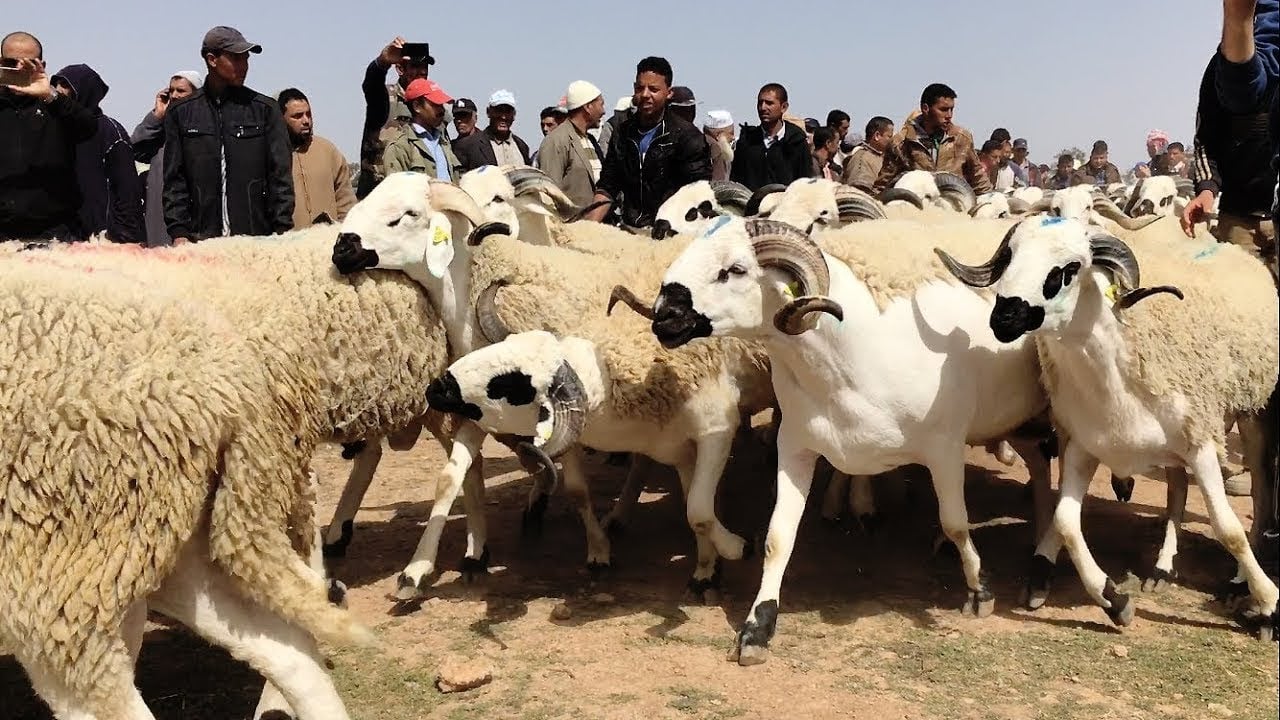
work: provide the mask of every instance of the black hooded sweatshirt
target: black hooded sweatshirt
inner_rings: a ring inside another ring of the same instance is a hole
[[[96,133],[76,146],[76,173],[82,197],[78,215],[84,231],[88,236],[104,232],[109,240],[120,243],[142,243],[145,239],[143,216],[143,184],[138,174],[128,133],[116,120],[101,113],[100,104],[110,88],[91,67],[83,64],[66,66],[52,77],[66,82],[73,90],[76,101],[92,113],[96,120]]]
[[[81,239],[77,217],[80,200],[75,171],[74,149],[76,144],[93,136],[96,126],[92,113],[70,98],[59,96],[48,103],[0,88],[0,239],[35,239],[56,232],[65,238],[70,230],[70,239]]]

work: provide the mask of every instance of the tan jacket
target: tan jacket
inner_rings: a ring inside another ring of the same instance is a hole
[[[949,172],[964,177],[978,195],[992,190],[991,180],[979,161],[971,133],[959,126],[953,124],[950,134],[946,135],[936,147],[931,139],[922,137],[918,118],[896,134],[885,154],[881,171],[872,190],[877,193],[889,186],[904,173],[911,170],[921,170]]]
[[[327,214],[332,222],[341,222],[356,201],[346,160],[340,151],[329,141],[316,135],[305,149],[294,148],[292,158],[292,172],[295,200],[293,223],[295,229],[309,227],[321,213]]]
[[[868,192],[871,192],[881,171],[884,160],[884,154],[864,142],[857,147],[845,160],[841,181],[845,184],[853,186]]]
[[[383,166],[387,175],[398,172],[412,171],[425,173],[432,177],[437,177],[434,157],[424,141],[418,138],[411,125],[409,130],[397,131],[394,137],[386,146],[383,152]],[[453,151],[446,132],[442,126],[439,133],[441,145],[450,167],[449,178],[455,185],[463,171],[460,163]]]
[[[595,185],[591,172],[592,155],[596,155],[602,167],[603,161],[589,135],[580,134],[571,121],[565,120],[544,138],[537,152],[537,166],[553,180],[577,206],[583,207],[594,201]],[[592,144],[590,149],[582,147],[584,137]],[[595,171],[598,180],[599,168]]]

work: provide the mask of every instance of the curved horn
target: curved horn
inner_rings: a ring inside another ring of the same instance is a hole
[[[1008,201],[1011,215],[1012,214],[1022,215],[1030,213],[1033,206],[1020,198],[1010,197]]]
[[[1141,195],[1141,191],[1146,178],[1139,178],[1136,183],[1134,188],[1128,196],[1122,209],[1124,214],[1133,217],[1133,213]],[[1119,207],[1119,201],[1115,202]]]
[[[922,199],[915,193],[905,188],[888,187],[875,198],[880,202],[887,205],[890,201],[904,201],[910,203],[918,209],[923,210],[924,204]]]
[[[759,212],[760,204],[766,196],[779,192],[783,192],[787,189],[785,185],[775,183],[766,185],[760,188],[753,193],[749,199],[744,209],[744,214],[748,216],[754,215]]]
[[[547,473],[550,480],[548,493],[554,492],[559,482],[559,474],[552,458],[542,449],[527,441],[521,441],[515,444],[515,450],[523,467],[531,472],[535,472],[534,468],[540,468]]]
[[[432,207],[439,210],[450,210],[465,216],[474,228],[485,223],[485,217],[481,209],[472,196],[457,186],[443,180],[431,179],[429,183],[429,200]]]
[[[1165,293],[1173,295],[1183,301],[1185,297],[1181,290],[1175,286],[1165,285],[1147,288],[1139,288],[1125,293],[1118,298],[1116,305],[1116,309],[1127,309],[1143,299],[1155,295]]]
[[[775,267],[792,277],[795,287],[791,294],[795,297],[775,313],[773,320],[776,329],[790,335],[798,335],[815,327],[818,319],[807,317],[814,312],[826,312],[843,321],[843,311],[839,304],[825,296],[829,291],[830,279],[828,267],[820,249],[809,237],[792,226],[778,221],[757,219],[748,221],[746,229],[758,262],[762,268]]]
[[[850,186],[841,186],[836,187],[836,203],[840,220],[846,222],[854,222],[861,220],[885,219],[886,217],[882,206],[869,195]]]
[[[473,228],[467,239],[468,246],[478,246],[488,235],[500,234],[511,235],[511,227],[505,223],[499,222],[483,222]]]
[[[1189,178],[1177,177],[1175,179],[1175,185],[1179,196],[1185,198],[1190,198],[1194,196],[1194,183]]]
[[[612,289],[606,311],[606,316],[610,315],[617,302],[622,301],[635,312],[648,320],[652,321],[654,316],[652,308],[653,302],[647,305],[642,301],[629,289],[619,284]]]
[[[1019,225],[1015,224],[1007,231],[993,255],[987,262],[977,266],[969,266],[961,263],[940,248],[934,248],[935,253],[949,272],[962,282],[973,287],[988,287],[999,279],[1010,263],[1012,253],[1010,248],[1011,238]]]
[[[550,199],[561,220],[565,222],[578,218],[583,212],[546,173],[536,167],[522,166],[504,166],[503,171],[510,182],[517,197],[537,196],[540,201],[543,194]]]
[[[585,424],[587,399],[579,377],[567,362],[562,361],[553,378],[547,392],[547,399],[551,407],[552,432],[540,447],[550,458],[556,458],[576,443]]]
[[[1139,230],[1159,220],[1160,216],[1152,215],[1139,218],[1133,218],[1124,213],[1115,202],[1100,194],[1096,194],[1093,201],[1093,209],[1104,217],[1116,223],[1126,230]]]
[[[1121,240],[1105,232],[1098,232],[1090,235],[1090,247],[1093,264],[1104,268],[1124,293],[1137,289],[1140,284],[1140,270],[1136,258],[1129,247]]]
[[[952,173],[944,172],[936,172],[933,177],[941,195],[951,201],[952,205],[960,212],[966,213],[973,209],[976,204],[976,196],[973,189],[965,179]]]
[[[716,202],[723,208],[727,210],[734,210],[738,214],[747,214],[747,207],[752,195],[750,189],[740,183],[731,181],[712,181],[711,186]]]
[[[488,286],[481,292],[476,301],[475,313],[479,331],[486,341],[492,344],[500,342],[513,333],[500,318],[496,308],[496,297],[499,290],[509,285],[508,281],[504,279],[499,279]]]

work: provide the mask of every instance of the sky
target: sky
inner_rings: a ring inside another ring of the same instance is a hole
[[[247,86],[273,97],[285,87],[299,87],[311,100],[318,134],[332,140],[351,162],[356,160],[364,108],[360,85],[366,66],[394,36],[429,43],[436,62],[430,74],[451,96],[473,98],[482,109],[491,92],[506,87],[518,98],[516,133],[534,146],[541,140],[537,113],[556,102],[571,81],[585,78],[602,89],[608,109],[630,91],[637,61],[650,54],[666,57],[674,67],[675,84],[690,86],[699,101],[699,125],[707,110],[728,109],[737,123],[758,123],[753,104],[760,85],[778,81],[788,88],[792,114],[824,120],[832,107],[846,110],[859,130],[875,114],[899,122],[918,105],[921,89],[931,82],[945,82],[958,92],[955,122],[971,131],[980,144],[999,125],[1028,140],[1033,160],[1053,166],[1057,151],[1074,145],[1087,151],[1096,138],[1108,141],[1112,161],[1123,170],[1144,159],[1147,131],[1159,127],[1190,148],[1200,78],[1221,34],[1221,3],[1200,0],[1071,0],[1067,2],[862,2],[815,0],[801,3],[646,0],[642,3],[584,3],[574,12],[566,2],[439,2],[224,0],[211,4],[145,0],[53,0],[41,3],[5,3],[0,34],[23,29],[42,39],[50,72],[81,61],[97,70],[111,88],[102,108],[132,132],[174,71],[203,68],[198,45],[213,25],[232,25],[265,51],[251,57]]]

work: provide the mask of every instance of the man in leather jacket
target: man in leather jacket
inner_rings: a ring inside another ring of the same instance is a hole
[[[621,123],[617,131],[611,135],[600,178],[596,186],[595,201],[604,203],[587,216],[599,222],[607,216],[613,204],[620,203],[622,224],[634,228],[652,226],[657,208],[679,188],[696,181],[712,179],[709,148],[701,132],[693,124],[671,112],[667,105],[671,95],[673,72],[667,60],[659,57],[647,57],[638,63],[634,87],[635,113]]]
[[[209,71],[203,88],[168,109],[165,119],[164,213],[166,225],[176,244],[227,235],[266,235],[291,230],[295,202],[291,171],[291,148],[284,120],[275,101],[244,86],[249,53],[261,53],[261,46],[250,43],[235,29],[219,25],[207,33],[202,44],[202,53]]]

